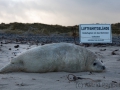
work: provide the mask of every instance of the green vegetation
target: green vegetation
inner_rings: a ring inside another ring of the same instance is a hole
[[[114,34],[120,34],[120,23],[116,23],[111,25],[113,35]]]
[[[76,37],[77,35],[78,37],[79,32],[78,25],[72,26],[68,26],[54,25],[50,25],[39,23],[23,23],[13,22],[15,23],[4,24],[6,23],[1,23],[0,26],[0,31],[4,32],[5,33],[20,34],[30,33],[32,34],[45,35],[58,34],[56,35],[63,34]],[[110,25],[112,26],[112,33],[115,34],[120,34],[120,23],[118,23]]]
[[[77,31],[78,26],[72,26],[67,27],[58,25],[50,25],[38,23],[31,23],[33,24],[27,23],[19,23],[16,22],[8,24],[2,23],[0,25],[0,30],[4,31],[6,33],[21,34],[27,33],[38,34],[43,35],[58,34],[63,34],[64,33],[71,34],[73,30],[71,29],[74,27],[76,30]]]

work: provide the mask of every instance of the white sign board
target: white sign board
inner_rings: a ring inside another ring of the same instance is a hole
[[[111,25],[109,24],[81,24],[80,26],[79,24],[79,29],[80,35],[79,33],[80,37],[80,43],[112,43],[111,29]]]

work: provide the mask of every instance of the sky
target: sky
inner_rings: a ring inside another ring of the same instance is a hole
[[[66,26],[70,26],[82,24],[93,24],[97,23],[108,24],[116,23],[120,22],[120,0],[0,0],[0,23],[20,22],[25,23],[40,23],[56,25],[56,24]]]

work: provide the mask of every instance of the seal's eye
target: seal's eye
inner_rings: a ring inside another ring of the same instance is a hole
[[[93,67],[94,66],[98,63],[93,63]]]

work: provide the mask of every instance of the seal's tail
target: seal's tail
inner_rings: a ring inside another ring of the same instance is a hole
[[[0,68],[0,73],[4,73],[13,72],[21,71],[22,70],[22,66],[15,64],[15,65],[10,63],[8,64],[1,69]]]

